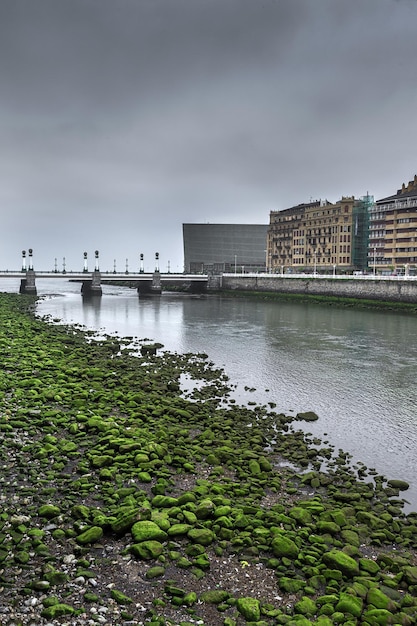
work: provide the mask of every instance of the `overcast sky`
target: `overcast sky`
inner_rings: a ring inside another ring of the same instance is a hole
[[[20,267],[21,249],[34,248],[34,269],[53,269],[55,257],[60,268],[65,256],[68,269],[82,270],[84,250],[88,252],[92,267],[95,248],[100,250],[100,270],[124,269],[126,257],[131,271],[139,269],[139,253],[145,254],[145,267],[153,269],[155,251],[160,252],[161,270],[183,270],[182,223],[187,222],[234,223],[269,223],[269,212],[320,198],[335,202],[345,194],[359,197],[369,192],[377,199],[392,194],[417,173],[417,0],[0,0],[0,200],[1,220],[0,269]]]

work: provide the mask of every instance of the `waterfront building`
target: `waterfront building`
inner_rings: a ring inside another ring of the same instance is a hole
[[[269,272],[304,272],[309,273],[366,271],[368,261],[368,244],[369,208],[373,203],[373,197],[368,195],[360,199],[352,197],[344,197],[338,202],[334,204],[326,200],[319,200],[278,211],[271,211],[267,237],[267,267]]]
[[[369,265],[373,267],[376,272],[389,273],[393,272],[401,274],[415,272],[417,264],[417,174],[413,180],[404,185],[393,195],[376,201],[370,211]]]
[[[268,224],[222,224],[184,223],[183,228],[184,262],[184,272],[189,273],[217,273],[230,272],[234,273],[251,272],[264,272],[266,264],[266,243]]]

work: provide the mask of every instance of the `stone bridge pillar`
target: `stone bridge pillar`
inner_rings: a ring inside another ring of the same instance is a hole
[[[91,281],[85,281],[82,285],[81,292],[83,296],[102,296],[101,279],[101,274],[99,268],[99,252],[97,249],[95,252],[95,268],[91,276]],[[86,253],[84,253],[85,263],[87,258]]]
[[[161,295],[162,289],[161,282],[161,278],[159,270],[154,272],[152,278],[151,293],[154,295]]]
[[[36,282],[36,276],[33,267],[33,250],[30,248],[28,252],[29,254],[29,267],[26,271],[26,250],[22,251],[22,272],[24,272],[24,279],[22,277],[19,292],[22,294],[26,294],[37,295]]]
[[[26,275],[25,273],[25,278],[21,279],[20,290],[19,290],[21,294],[26,294],[37,295],[36,283],[35,280],[36,276],[34,270],[27,270]]]

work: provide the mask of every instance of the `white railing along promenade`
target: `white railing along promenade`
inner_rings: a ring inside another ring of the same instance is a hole
[[[251,277],[255,277],[275,279],[315,279],[338,280],[376,280],[397,281],[402,280],[413,281],[417,281],[417,275],[395,275],[369,274],[348,275],[346,274],[330,274],[308,273],[302,273],[298,274],[294,273],[270,273],[260,272],[258,273],[244,272],[242,273],[224,273],[223,276],[231,278]]]

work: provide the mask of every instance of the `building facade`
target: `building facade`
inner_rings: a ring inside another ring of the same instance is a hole
[[[368,258],[370,267],[372,266],[376,272],[391,273],[391,272],[404,273],[415,272],[417,264],[417,174],[414,179],[400,189],[393,195],[376,201],[370,211],[369,248]]]
[[[184,266],[185,273],[216,273],[231,272],[235,273],[250,272],[264,272],[266,267],[266,247],[268,224],[189,224],[183,224]]]
[[[369,207],[374,203],[371,195],[357,200],[353,197],[344,197],[338,202],[334,204],[327,201],[316,201],[299,205],[280,211],[271,211],[267,242],[267,271],[284,273],[290,271],[306,273],[366,270],[368,261],[368,225]]]

